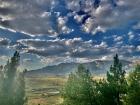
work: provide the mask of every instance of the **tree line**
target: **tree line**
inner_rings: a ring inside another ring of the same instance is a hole
[[[68,80],[61,92],[61,95],[63,99],[63,101],[62,105],[140,105],[140,65],[137,65],[134,70],[127,75],[125,70],[123,70],[122,65],[122,64],[119,59],[118,55],[117,54],[114,58],[113,64],[111,65],[109,70],[106,74],[106,77],[103,79],[98,80],[93,78],[89,70],[84,67],[83,65],[79,65],[79,66],[76,72],[70,74],[68,78]]]

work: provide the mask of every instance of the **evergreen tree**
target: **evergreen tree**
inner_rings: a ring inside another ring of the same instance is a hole
[[[96,98],[95,100],[95,95],[96,95],[94,91],[94,82],[92,80],[89,70],[85,69],[83,65],[79,65],[78,69],[75,73],[71,73],[69,76],[68,80],[65,86],[63,91],[62,92],[62,96],[64,100],[63,105],[97,105]]]
[[[129,74],[129,80],[128,78],[129,84],[129,85],[127,97],[126,100],[127,98],[126,103],[126,105],[140,105],[140,65],[137,65],[135,69],[132,73]]]
[[[14,104],[15,103],[14,105],[24,105],[25,102],[26,104],[25,90],[25,83],[24,76],[24,72],[22,73],[18,73],[18,75],[17,75],[15,83],[16,83],[15,86],[16,84],[15,90]]]
[[[25,97],[24,94],[16,94],[21,92],[19,91],[23,91],[23,93],[25,88],[24,87],[24,86],[23,87],[23,88],[17,88],[22,85],[25,85],[24,84],[23,80],[24,82],[24,78],[20,75],[19,74],[17,71],[17,69],[19,65],[20,57],[18,52],[16,51],[13,56],[10,60],[8,60],[7,64],[6,64],[1,72],[2,72],[1,74],[1,78],[0,82],[1,80],[0,84],[1,82],[0,95],[0,105],[22,105],[24,104],[17,103],[16,100],[23,102],[22,101],[20,97],[24,98]],[[20,76],[18,77],[20,77],[20,79],[16,77]]]
[[[115,55],[113,65],[111,65],[110,69],[107,73],[107,80],[103,82],[102,83],[101,88],[100,86],[100,91],[102,95],[103,98],[102,105],[122,105],[123,103],[123,99],[126,94],[127,90],[127,82],[125,78],[125,72],[122,68],[122,65],[119,59],[117,53],[116,56]]]

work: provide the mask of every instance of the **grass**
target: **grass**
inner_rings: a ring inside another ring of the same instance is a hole
[[[26,80],[26,95],[28,99],[27,105],[56,105],[60,104],[62,100],[60,96],[60,91],[67,79],[67,78],[59,76],[49,76],[45,77],[27,77]]]
[[[67,78],[66,77],[58,76],[48,76],[46,77],[40,76],[36,77],[27,77],[26,80],[26,95],[28,99],[27,105],[59,105],[62,101],[62,99],[60,95],[60,91],[66,82]],[[94,78],[92,78],[98,80],[103,79],[103,76],[94,76]]]

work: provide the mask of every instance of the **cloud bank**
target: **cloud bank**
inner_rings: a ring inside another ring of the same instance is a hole
[[[140,0],[0,0],[0,56],[8,56],[16,50],[20,51],[23,59],[23,64],[28,64],[29,68],[33,68],[29,66],[34,64],[34,67],[46,64],[51,64],[63,62],[86,62],[91,61],[97,59],[106,60],[111,59],[114,54],[118,53],[122,59],[139,59],[140,51],[140,17],[139,10]]]
[[[34,35],[49,35],[56,36],[60,34],[64,33],[68,34],[73,30],[69,28],[69,24],[67,24],[67,20],[68,21],[70,16],[74,16],[72,17],[78,22],[82,22],[79,26],[85,32],[94,34],[98,32],[103,32],[109,29],[116,28],[116,27],[125,25],[130,23],[133,21],[139,21],[140,19],[139,9],[140,1],[138,0],[85,0],[35,0],[0,0],[0,26],[12,29],[16,31],[22,32]]]

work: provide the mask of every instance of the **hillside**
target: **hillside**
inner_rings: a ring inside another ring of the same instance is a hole
[[[71,72],[72,72],[77,69],[77,68],[80,63],[62,63],[60,64],[51,66],[47,66],[40,69],[28,71],[26,74],[26,76],[41,76],[52,75],[63,76],[69,74]],[[106,72],[109,68],[112,63],[112,61],[106,60],[97,60],[95,61],[86,63],[82,63],[86,68],[90,70],[92,74],[96,75],[100,75],[106,73]],[[132,63],[132,62],[122,60],[121,62],[122,62],[124,69],[128,68]]]

